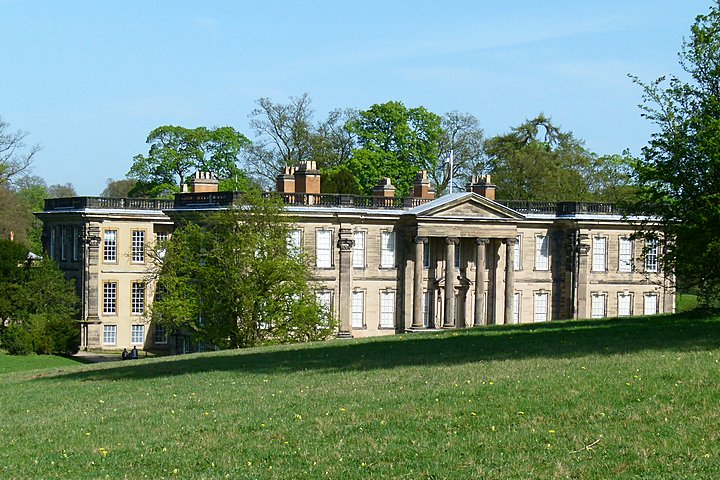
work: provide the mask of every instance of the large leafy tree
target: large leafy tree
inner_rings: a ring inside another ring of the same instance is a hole
[[[690,37],[684,41],[680,54],[680,64],[688,75],[687,81],[674,76],[661,78],[647,85],[635,79],[644,89],[644,116],[654,123],[657,129],[644,149],[642,159],[637,165],[639,189],[634,206],[634,212],[651,215],[654,221],[644,224],[644,236],[665,238],[667,242],[661,256],[666,271],[674,272],[685,287],[697,287],[702,300],[709,305],[720,303],[720,192],[720,3],[715,3],[706,15],[699,15],[692,26]]]
[[[250,144],[250,140],[230,126],[211,129],[201,127],[190,129],[178,126],[161,126],[152,131],[147,138],[147,143],[151,145],[147,156],[141,154],[134,157],[128,177],[138,181],[129,193],[132,196],[142,196],[165,197],[180,191],[181,186],[194,171],[212,171],[221,179],[234,179],[236,185],[241,177],[245,187],[245,177],[237,165],[241,151]]]
[[[224,348],[238,348],[270,343],[282,343],[312,340],[325,338],[333,332],[334,326],[328,313],[319,306],[309,285],[310,270],[303,256],[287,246],[291,225],[283,214],[281,199],[263,197],[257,194],[247,194],[236,207],[184,224],[175,231],[171,240],[162,247],[162,257],[158,259],[157,279],[161,293],[152,306],[152,320],[176,329],[187,329],[199,340]]]
[[[347,163],[347,167],[354,176],[359,187],[366,194],[371,194],[373,186],[377,184],[378,178],[387,177],[392,179],[398,196],[409,195],[417,170],[435,171],[439,163],[439,142],[442,136],[441,118],[423,107],[409,108],[397,101],[391,101],[383,104],[375,104],[367,110],[358,112],[358,116],[347,124],[348,131],[355,135],[359,146]]]
[[[21,244],[0,239],[0,336],[1,346],[12,353],[27,353],[32,352],[46,354],[56,353],[60,354],[73,353],[77,350],[79,343],[79,329],[75,317],[79,301],[72,284],[65,279],[63,274],[52,259],[38,259],[28,255],[28,250]]]
[[[575,138],[572,132],[560,130],[546,115],[541,114],[525,122],[508,133],[488,139],[484,146],[489,162],[489,169],[497,186],[497,194],[499,198],[510,200],[562,201],[587,201],[618,200],[623,187],[630,183],[627,155],[600,157],[585,149],[582,141]]]

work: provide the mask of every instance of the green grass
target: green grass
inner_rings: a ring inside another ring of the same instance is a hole
[[[0,353],[0,375],[13,372],[41,369],[76,366],[84,363],[77,359],[50,355],[37,355],[17,356],[7,355]]]
[[[717,479],[720,472],[720,318],[687,314],[665,317],[554,323],[501,327],[435,334],[411,334],[386,338],[203,354],[72,368],[0,375],[0,478],[333,478],[516,479],[698,478]]]

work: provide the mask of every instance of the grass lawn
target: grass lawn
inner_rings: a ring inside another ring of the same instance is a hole
[[[17,356],[7,355],[0,353],[0,375],[13,372],[40,369],[64,367],[67,366],[76,366],[85,363],[76,359],[49,355],[37,355]],[[0,377],[0,382],[2,382],[2,377]]]
[[[720,317],[684,315],[510,326],[431,334],[409,334],[381,339],[336,341],[300,346],[263,348],[30,372],[0,374],[0,478],[307,478],[423,478],[655,479],[720,478]]]

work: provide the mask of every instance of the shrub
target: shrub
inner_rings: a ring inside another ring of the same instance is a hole
[[[33,352],[33,345],[31,336],[27,330],[22,325],[16,324],[10,324],[4,329],[0,338],[1,345],[9,354],[16,355],[26,355]]]

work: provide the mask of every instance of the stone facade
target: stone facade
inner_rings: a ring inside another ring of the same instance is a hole
[[[376,198],[308,193],[306,188],[280,192],[295,223],[293,237],[314,261],[313,275],[319,300],[328,304],[338,321],[340,337],[361,337],[425,330],[611,316],[673,312],[674,296],[669,279],[657,270],[656,245],[650,245],[649,255],[644,241],[630,238],[635,228],[609,204],[526,202],[497,202],[471,191],[436,198],[427,197],[399,198],[387,195],[391,183],[383,178]],[[187,346],[149,325],[142,313],[154,293],[147,255],[139,262],[138,243],[142,237],[144,246],[169,233],[179,218],[229,206],[238,194],[205,190],[178,194],[173,203],[149,200],[81,198],[49,200],[39,217],[43,220],[45,245],[69,277],[75,278],[82,297],[83,347],[116,349],[135,345],[148,349],[187,350]],[[139,284],[144,284],[143,309],[138,308]],[[313,168],[298,168],[299,172],[315,174]],[[277,185],[291,184],[287,177]],[[296,172],[286,171],[285,178]]]

